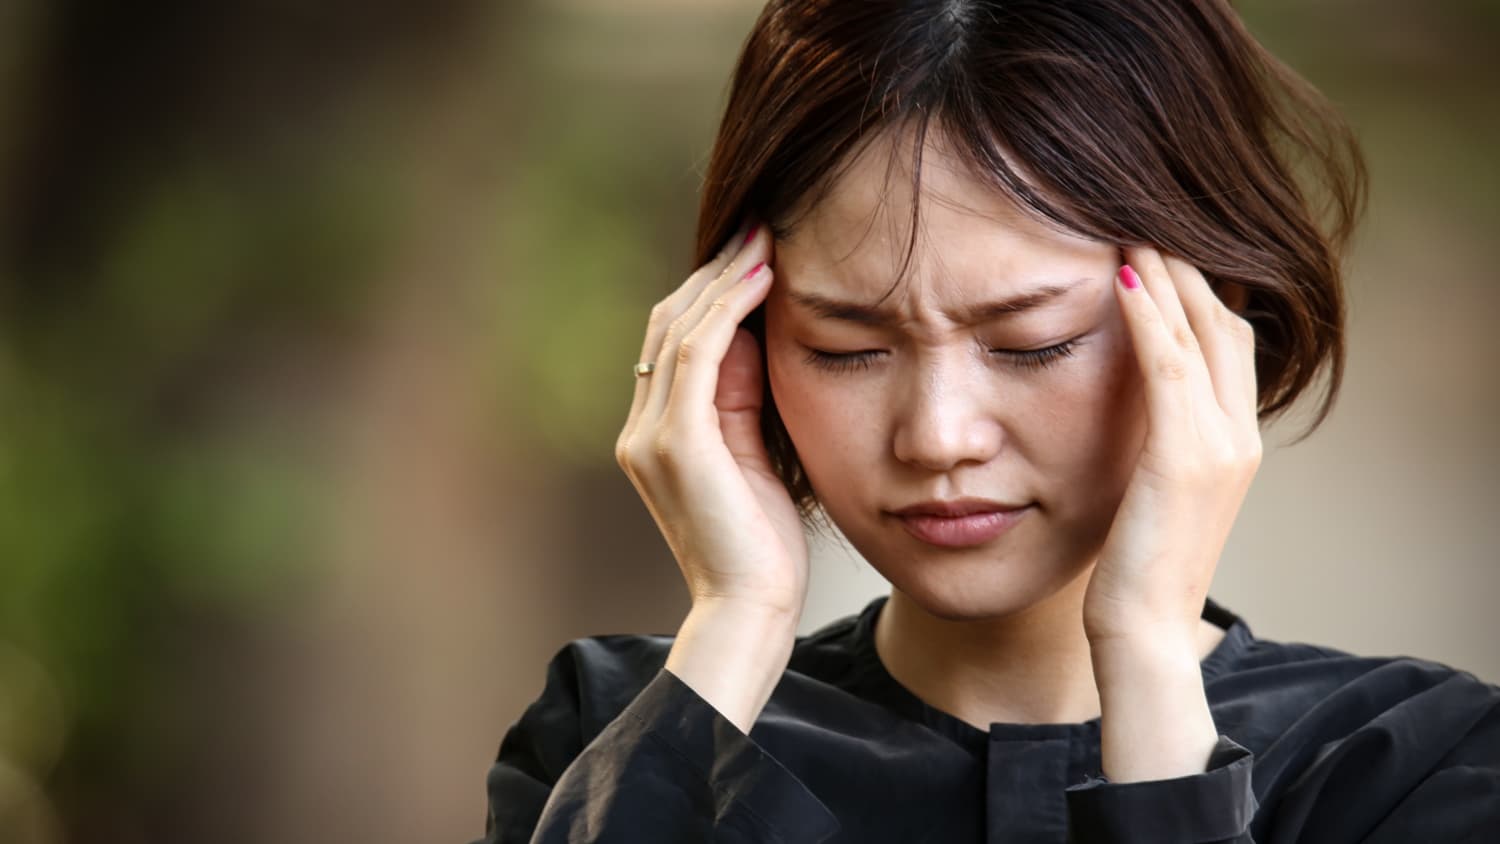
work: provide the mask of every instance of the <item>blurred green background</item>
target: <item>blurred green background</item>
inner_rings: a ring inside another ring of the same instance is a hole
[[[613,458],[647,310],[687,273],[698,183],[737,48],[760,6],[752,0],[477,0],[188,3],[13,0],[0,5],[0,842],[467,841],[483,833],[485,769],[505,728],[540,690],[544,662],[566,639],[597,632],[674,630],[687,604],[675,565]],[[1258,36],[1343,106],[1372,159],[1373,205],[1351,269],[1351,363],[1345,395],[1324,429],[1306,444],[1269,454],[1226,555],[1214,594],[1266,636],[1304,638],[1368,653],[1420,653],[1500,681],[1496,498],[1497,333],[1500,110],[1500,3],[1264,0],[1237,4]],[[860,562],[822,548],[807,626],[856,610],[881,584]]]

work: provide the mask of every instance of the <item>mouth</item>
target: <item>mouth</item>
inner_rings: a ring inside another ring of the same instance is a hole
[[[1032,505],[1016,505],[980,499],[960,499],[951,501],[931,501],[891,511],[908,533],[918,540],[937,547],[950,548],[974,547],[993,541],[1011,529],[1032,509]]]

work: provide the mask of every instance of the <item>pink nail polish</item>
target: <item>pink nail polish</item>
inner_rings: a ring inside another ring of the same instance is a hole
[[[1140,287],[1140,279],[1133,269],[1127,264],[1122,266],[1119,272],[1119,276],[1122,284],[1128,289],[1135,289]]]
[[[765,266],[765,262],[763,261],[756,264],[743,278],[743,280],[749,280],[760,274]]]
[[[742,246],[748,246],[753,240],[758,233],[760,226],[761,225],[757,224],[752,226],[749,231]]]

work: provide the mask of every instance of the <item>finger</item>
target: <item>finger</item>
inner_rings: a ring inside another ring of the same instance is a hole
[[[1259,409],[1259,391],[1256,359],[1258,340],[1255,330],[1255,325],[1246,314],[1249,310],[1251,290],[1246,285],[1226,282],[1219,292],[1221,300],[1237,315],[1244,319],[1249,327],[1250,336],[1246,343],[1249,352],[1242,360],[1242,383],[1245,384],[1252,401],[1251,410],[1256,419],[1258,431]]]
[[[1186,385],[1192,394],[1204,401],[1217,403],[1212,381],[1197,337],[1181,302],[1181,282],[1166,263],[1164,253],[1153,247],[1142,247],[1126,252],[1140,259],[1146,266],[1147,270],[1131,265],[1139,274],[1145,289],[1151,294],[1171,338],[1184,352],[1183,360],[1186,371]]]
[[[718,425],[728,450],[742,466],[752,466],[766,471],[770,471],[770,459],[760,427],[760,417],[764,398],[762,358],[756,340],[749,330],[737,326],[719,369],[713,404],[718,414]]]
[[[652,382],[641,412],[646,424],[653,424],[648,420],[659,419],[670,401],[676,372],[682,352],[682,342],[712,310],[722,310],[727,303],[716,305],[727,291],[770,260],[770,239],[763,226],[753,232],[750,241],[730,263],[721,275],[704,288],[696,300],[670,325],[656,358],[656,368],[648,378]],[[687,354],[696,356],[696,350],[690,347]]]
[[[668,327],[696,300],[706,286],[723,274],[736,255],[743,250],[754,233],[747,219],[726,242],[714,258],[694,272],[672,293],[653,308],[648,323],[639,362],[656,362]],[[634,419],[646,403],[650,390],[650,380],[654,375],[637,376],[629,418]]]
[[[1254,332],[1248,323],[1233,312],[1215,295],[1201,272],[1191,264],[1174,256],[1165,256],[1164,261],[1174,278],[1178,279],[1178,293],[1191,328],[1199,343],[1219,405],[1226,414],[1240,422],[1254,421],[1256,400],[1253,374]],[[1246,383],[1246,359],[1250,361],[1250,380]]]
[[[670,403],[663,416],[684,415],[687,421],[707,421],[720,398],[742,404],[744,397],[739,395],[719,395],[719,379],[727,353],[743,319],[764,299],[772,274],[770,268],[762,263],[750,271],[736,284],[722,291],[704,314],[702,319],[678,346]],[[724,385],[727,391],[738,385],[732,382]]]
[[[1196,342],[1183,309],[1173,280],[1160,251],[1150,247],[1135,247],[1126,249],[1127,261],[1138,274],[1155,303],[1169,333],[1183,348],[1196,351],[1195,346]]]
[[[1186,354],[1171,335],[1155,300],[1141,284],[1139,276],[1127,263],[1118,272],[1114,285],[1117,299],[1122,310],[1144,384],[1148,413],[1148,428],[1172,438],[1174,434],[1185,433],[1184,426],[1189,425],[1192,397],[1186,383],[1189,376]]]

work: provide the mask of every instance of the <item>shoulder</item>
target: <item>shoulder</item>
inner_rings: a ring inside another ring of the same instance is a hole
[[[1500,688],[1480,679],[1470,672],[1431,660],[1412,656],[1365,656],[1322,645],[1266,640],[1247,636],[1243,646],[1227,660],[1215,678],[1231,685],[1266,686],[1290,692],[1297,690],[1320,697],[1356,687],[1376,701],[1392,702],[1415,697],[1436,689],[1444,689],[1445,693],[1471,696],[1477,702],[1500,703]]]
[[[1376,705],[1412,698],[1436,688],[1493,705],[1500,697],[1500,688],[1477,678],[1474,674],[1428,659],[1411,656],[1366,656],[1327,646],[1296,641],[1280,641],[1254,636],[1245,620],[1215,604],[1211,608],[1222,620],[1227,633],[1221,645],[1203,661],[1205,682],[1229,695],[1273,692],[1315,701],[1344,690],[1358,689]]]
[[[1206,689],[1220,729],[1273,760],[1284,754],[1332,756],[1339,752],[1373,753],[1383,748],[1412,763],[1419,750],[1429,755],[1428,764],[1450,763],[1476,748],[1491,757],[1489,765],[1500,763],[1500,688],[1467,672],[1435,661],[1407,656],[1363,656],[1324,646],[1256,639],[1241,625],[1229,633],[1240,640],[1219,665],[1206,665]]]
[[[1257,841],[1275,824],[1278,830],[1298,828],[1313,840],[1332,840],[1352,831],[1381,840],[1471,840],[1465,836],[1500,826],[1500,688],[1465,671],[1430,660],[1406,656],[1362,656],[1319,645],[1254,639],[1244,632],[1238,649],[1205,679],[1213,716],[1222,733],[1254,753],[1254,784],[1262,810],[1257,817]]]

